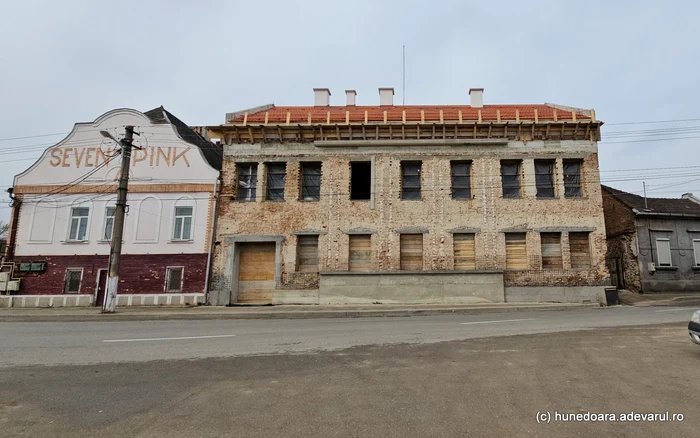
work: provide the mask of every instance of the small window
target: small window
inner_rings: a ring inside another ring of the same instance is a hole
[[[166,267],[166,292],[182,292],[183,277],[184,267]]]
[[[555,198],[554,177],[554,160],[534,160],[535,168],[535,179],[537,192],[536,197],[539,198]]]
[[[541,233],[542,265],[543,269],[562,269],[563,265],[561,245],[561,233]]]
[[[320,201],[321,173],[321,162],[316,163],[301,163],[301,199],[305,201]]]
[[[470,233],[453,234],[454,262],[454,270],[471,270],[476,269],[475,256],[475,235]]]
[[[105,217],[103,234],[102,239],[106,241],[111,241],[112,237],[113,230],[114,224],[114,219],[116,208],[114,207],[107,207],[105,210]]]
[[[501,161],[501,174],[503,194],[503,198],[521,198],[521,161]]]
[[[563,160],[564,174],[565,198],[571,198],[580,197],[582,196],[581,177],[582,160]]]
[[[371,271],[371,235],[349,235],[349,271]]]
[[[350,165],[351,170],[350,187],[350,200],[370,200],[371,196],[371,162],[351,162]]]
[[[505,233],[506,253],[506,269],[521,270],[528,269],[526,241],[526,233]]]
[[[590,269],[591,265],[590,247],[589,240],[589,232],[569,232],[569,245],[570,249],[571,265],[573,269]]]
[[[666,238],[657,238],[656,241],[656,245],[658,266],[664,266],[668,267],[672,266],[672,261],[670,244],[670,240]]]
[[[297,237],[297,272],[319,272],[318,243],[319,235],[303,235]]]
[[[68,240],[73,241],[82,241],[86,240],[87,235],[89,212],[89,207],[75,207],[71,209],[71,217],[69,235]]]
[[[286,174],[286,163],[267,163],[267,177],[266,196],[266,200],[273,201],[284,201]]]
[[[467,161],[451,161],[451,173],[452,195],[452,199],[471,199],[471,179],[470,174],[471,166],[471,162]]]
[[[64,289],[65,293],[75,294],[79,293],[82,277],[83,269],[67,269],[65,277],[65,285]]]
[[[191,240],[192,236],[193,213],[194,207],[192,206],[175,206],[175,218],[174,225],[173,240]]]
[[[694,241],[693,239],[694,257],[694,266],[699,267],[700,267],[700,239],[695,239]]]
[[[422,163],[419,161],[401,161],[402,182],[401,195],[403,200],[421,200],[421,169]]]
[[[255,202],[256,198],[257,177],[258,163],[241,163],[237,165],[238,183],[238,187],[237,200],[245,202]]]
[[[400,234],[400,270],[423,270],[423,234]]]

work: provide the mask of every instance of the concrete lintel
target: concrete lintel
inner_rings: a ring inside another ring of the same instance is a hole
[[[476,234],[481,232],[480,228],[468,227],[458,227],[451,229],[447,230],[448,233],[453,233],[451,234],[460,233],[471,233]]]
[[[279,243],[284,242],[286,236],[278,235],[237,235],[233,236],[225,236],[224,241],[228,246],[235,243],[252,242],[274,242]]]
[[[378,230],[374,229],[367,228],[361,227],[358,227],[350,229],[344,231],[345,234],[352,235],[376,234]]]
[[[326,235],[328,232],[324,230],[301,230],[297,231],[293,231],[291,234],[296,236],[307,235]]]
[[[594,227],[544,227],[533,230],[539,232],[593,232],[597,229]]]
[[[510,228],[504,228],[499,230],[499,232],[504,233],[527,232],[529,232],[533,230],[531,228],[523,227],[512,227]]]
[[[449,270],[451,271],[443,270],[433,270],[429,271],[325,271],[318,273],[322,276],[340,276],[344,275],[359,276],[394,275],[456,275],[489,274],[499,274],[505,272],[502,270]]]
[[[509,143],[507,139],[429,139],[419,140],[337,140],[315,141],[314,144],[317,147],[366,147],[371,146],[394,147],[406,147],[415,146],[419,147],[434,146],[454,146],[473,145],[496,146],[505,146]]]
[[[424,227],[405,227],[397,229],[394,231],[399,234],[424,234],[429,233],[428,228]]]

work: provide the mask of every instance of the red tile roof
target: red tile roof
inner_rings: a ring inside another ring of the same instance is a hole
[[[480,109],[483,121],[496,121],[498,110],[502,121],[516,121],[516,109],[521,120],[535,120],[535,109],[540,120],[554,120],[555,110],[558,120],[573,120],[572,110],[576,110],[576,119],[587,120],[591,118],[584,110],[557,108],[547,104],[530,104],[528,105],[485,105],[481,108],[473,108],[467,105],[456,106],[452,105],[370,106],[329,106],[325,107],[305,106],[274,106],[266,111],[248,112],[247,123],[264,123],[267,112],[267,122],[273,124],[286,123],[288,112],[290,116],[290,123],[308,123],[308,118],[311,113],[311,123],[326,123],[329,111],[331,123],[344,123],[348,111],[350,123],[364,122],[366,111],[368,122],[384,122],[384,111],[387,111],[387,122],[402,122],[404,110],[406,113],[406,122],[421,122],[421,111],[423,111],[425,122],[440,122],[440,111],[443,110],[443,120],[447,122],[454,122],[459,121],[459,112],[462,111],[462,119],[471,121],[478,120],[478,113]],[[241,111],[227,123],[242,123],[245,118],[245,111]]]

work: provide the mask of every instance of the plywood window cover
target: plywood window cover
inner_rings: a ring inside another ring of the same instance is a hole
[[[423,234],[400,234],[400,270],[413,270],[417,271],[423,269]]]
[[[572,269],[591,269],[590,238],[590,234],[587,232],[571,232],[568,234],[569,238],[569,242],[571,265]]]
[[[348,265],[349,271],[356,272],[364,272],[371,271],[372,266],[371,263],[372,258],[371,239],[371,234],[354,234],[349,236],[349,256]]]
[[[541,233],[540,238],[541,238],[542,256],[542,265],[543,269],[563,269],[563,263],[561,241],[561,233]]]
[[[319,262],[318,249],[319,235],[299,235],[297,238],[297,264],[296,268],[297,272],[319,272]]]
[[[475,246],[475,234],[471,233],[455,233],[453,237],[454,265],[454,270],[472,270],[476,269]]]
[[[511,233],[506,233],[505,235],[506,247],[505,245],[506,253],[506,269],[513,270],[524,270],[528,268],[527,249],[527,244],[526,233],[513,232]]]

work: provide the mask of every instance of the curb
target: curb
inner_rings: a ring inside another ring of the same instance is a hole
[[[367,310],[299,311],[238,312],[224,313],[168,313],[164,312],[156,313],[120,313],[110,314],[90,313],[83,315],[70,314],[66,315],[47,314],[39,315],[0,315],[0,322],[59,322],[102,321],[106,322],[121,321],[177,320],[228,320],[251,319],[312,319],[345,318],[398,317],[445,315],[454,314],[476,314],[530,311],[561,311],[585,308],[600,308],[600,304],[563,304],[539,307],[533,306],[527,306],[455,308]]]

